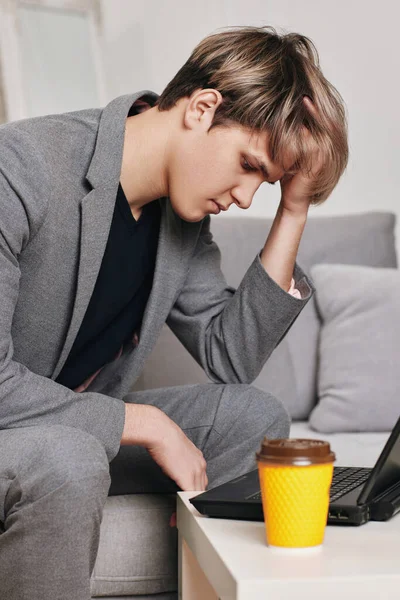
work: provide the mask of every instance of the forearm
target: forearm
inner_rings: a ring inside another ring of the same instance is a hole
[[[163,415],[162,411],[155,406],[147,405],[125,403],[125,421],[121,441],[121,445],[137,445],[146,447],[152,443],[161,435],[160,430],[160,420]]]
[[[209,379],[216,383],[251,383],[258,375],[266,361],[312,296],[314,288],[299,265],[291,266],[288,281],[294,276],[301,298],[294,297],[281,287],[270,275],[261,261],[261,251],[256,255],[236,290],[228,285],[221,271],[221,254],[210,233],[208,218],[203,227],[203,232],[198,242],[185,283],[168,316],[167,324],[196,361],[204,370]],[[296,249],[293,253],[293,260],[299,243],[295,243]]]
[[[282,202],[281,202],[269,234],[261,254],[260,259],[263,266],[271,278],[285,291],[289,290],[301,238],[307,219],[307,207],[300,211],[295,212],[285,209]]]

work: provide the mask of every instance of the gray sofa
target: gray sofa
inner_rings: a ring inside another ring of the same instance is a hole
[[[174,496],[141,494],[109,497],[106,503],[102,525],[99,551],[91,582],[92,597],[127,598],[154,600],[177,600],[177,530],[169,526],[169,519],[174,509],[175,500]],[[316,437],[329,440],[336,454],[338,464],[370,466],[374,463],[389,434],[388,421],[369,423],[363,430],[354,422],[343,413],[343,425],[330,426],[329,404],[319,406],[319,378],[321,358],[320,340],[322,321],[317,302],[314,298],[307,306],[284,339],[275,350],[253,385],[272,392],[285,403],[293,419],[291,437]],[[388,213],[365,213],[357,215],[333,217],[311,217],[307,224],[300,247],[298,261],[309,274],[316,264],[363,265],[367,267],[397,269],[394,230],[396,217]],[[234,218],[217,216],[212,219],[212,231],[222,253],[222,269],[229,285],[237,286],[257,252],[261,249],[271,225],[270,219]],[[133,389],[136,390],[209,381],[204,373],[166,326]],[[338,288],[334,295],[341,294]]]

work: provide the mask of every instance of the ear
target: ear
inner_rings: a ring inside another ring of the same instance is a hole
[[[184,115],[184,126],[188,129],[194,130],[199,129],[206,131],[210,128],[216,111],[223,99],[221,93],[215,89],[209,88],[194,91],[190,97],[185,108]]]

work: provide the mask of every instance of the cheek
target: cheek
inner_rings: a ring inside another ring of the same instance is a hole
[[[195,161],[190,157],[187,156],[179,160],[179,158],[171,171],[170,184],[170,197],[174,207],[178,209],[181,206],[189,206],[197,198],[203,195],[204,189],[204,182],[206,179],[204,174],[206,170],[203,170],[203,166],[200,161]]]
[[[177,209],[182,201],[186,204],[197,200],[207,200],[213,198],[220,197],[233,187],[235,176],[235,159],[227,146],[207,137],[199,143],[187,145],[177,154],[171,167],[170,176],[170,196]]]
[[[234,179],[234,171],[231,161],[227,160],[227,155],[223,151],[212,153],[206,153],[197,161],[192,165],[190,179],[192,183],[194,194],[198,190],[200,196],[207,198],[213,198],[221,196],[233,187]]]

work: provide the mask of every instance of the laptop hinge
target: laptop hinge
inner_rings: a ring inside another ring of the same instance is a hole
[[[384,500],[388,500],[392,495],[394,500],[398,497],[400,502],[400,482],[397,482],[376,496],[372,498],[368,498],[367,503],[375,503]]]

